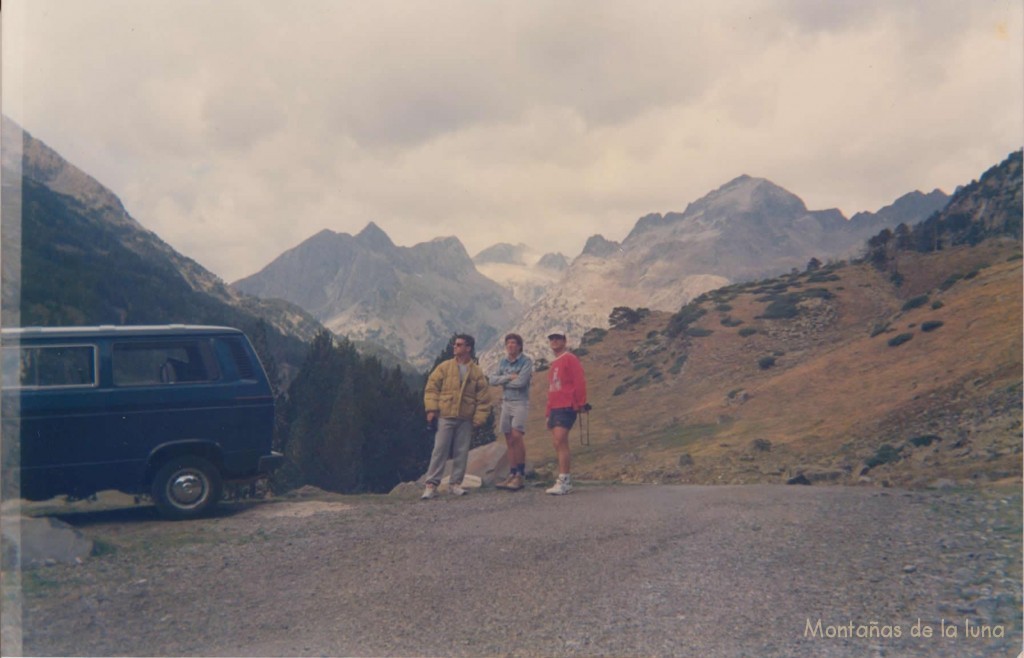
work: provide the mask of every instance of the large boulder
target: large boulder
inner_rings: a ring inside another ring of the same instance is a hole
[[[490,487],[507,475],[509,468],[505,441],[497,441],[472,449],[469,454],[467,465],[466,476],[463,481],[463,486],[467,488]],[[448,459],[442,475],[441,490],[446,490],[452,467],[452,460]],[[404,492],[411,493],[410,483],[401,483],[392,490],[393,495],[399,495]],[[425,473],[415,483],[417,490],[425,485]]]
[[[9,568],[8,561],[12,561],[23,568],[27,568],[57,563],[75,563],[85,559],[93,552],[93,541],[84,536],[79,530],[57,519],[46,517],[8,517],[3,520],[4,558],[4,567]]]

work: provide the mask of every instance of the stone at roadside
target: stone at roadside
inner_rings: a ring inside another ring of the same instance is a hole
[[[507,448],[503,439],[500,439],[491,443],[472,449],[468,455],[466,475],[479,478],[480,482],[477,486],[492,487],[498,481],[507,476],[509,468],[507,456]],[[443,483],[446,483],[452,469],[452,462],[449,458],[442,473]],[[425,483],[425,473],[416,482],[421,488]]]
[[[93,551],[93,541],[84,536],[80,531],[66,523],[55,518],[9,517],[3,521],[3,532],[5,543],[14,547],[12,552],[4,551],[5,568],[12,566],[5,563],[9,559],[19,562],[23,569],[57,563],[77,563],[88,557]]]

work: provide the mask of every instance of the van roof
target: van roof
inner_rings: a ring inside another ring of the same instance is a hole
[[[2,336],[7,339],[17,339],[33,337],[49,338],[139,336],[200,335],[225,334],[242,334],[241,330],[232,327],[176,324],[166,325],[108,325],[86,326],[34,327],[2,328]]]

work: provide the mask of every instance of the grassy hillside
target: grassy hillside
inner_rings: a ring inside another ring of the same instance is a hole
[[[633,324],[587,335],[581,359],[588,376],[592,404],[590,446],[581,446],[578,427],[571,435],[576,477],[674,483],[831,482],[930,486],[948,481],[961,484],[1021,478],[1022,293],[1021,248],[1019,240],[992,239],[974,247],[959,247],[929,254],[907,253],[900,255],[901,286],[867,263],[828,267],[768,281],[730,286],[704,295],[675,316],[654,312]],[[529,458],[542,472],[551,468],[554,454],[542,415],[547,385],[543,371],[535,378],[527,443]]]

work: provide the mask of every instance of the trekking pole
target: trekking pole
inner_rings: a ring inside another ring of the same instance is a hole
[[[580,424],[580,442],[581,446],[590,446],[590,431],[589,412],[593,407],[588,403],[583,406],[581,410],[583,413],[579,414]],[[584,436],[584,432],[585,430],[585,439]],[[584,429],[584,425],[587,427]]]

